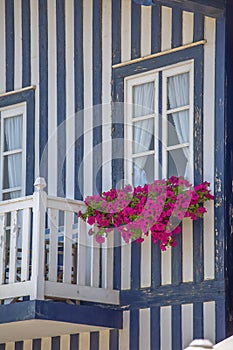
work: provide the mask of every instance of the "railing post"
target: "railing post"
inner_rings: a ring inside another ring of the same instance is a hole
[[[45,278],[44,274],[45,252],[45,217],[47,206],[47,194],[44,190],[46,183],[44,179],[39,177],[34,183],[35,191],[33,195],[33,220],[32,243],[32,273],[31,278],[33,285],[33,290],[31,296],[30,294],[31,299],[35,299],[44,300],[44,288]]]
[[[192,341],[188,347],[183,350],[199,350],[210,349],[214,349],[213,346],[213,345],[209,340],[205,339],[197,339],[193,341]]]

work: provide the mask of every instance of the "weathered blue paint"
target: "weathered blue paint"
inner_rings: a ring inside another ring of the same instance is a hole
[[[74,73],[75,95],[75,175],[75,191],[74,195],[76,199],[83,200],[83,172],[81,168],[80,168],[83,160],[84,152],[84,117],[83,113],[84,103],[84,84],[83,61],[83,30],[82,32],[83,24],[83,0],[75,0],[74,3],[74,68]],[[80,178],[78,176],[80,170]]]
[[[32,350],[41,350],[41,339],[34,339],[32,343]]]
[[[120,269],[121,263],[121,238],[119,233],[115,228],[114,233],[114,252],[113,259],[114,257],[113,266],[113,288],[118,290],[121,289],[121,267]]]
[[[139,289],[140,287],[140,275],[141,257],[141,245],[137,243],[135,241],[131,243],[131,289]]]
[[[133,2],[132,4],[131,11],[131,19],[132,17],[131,26],[131,59],[137,58],[140,57],[141,49],[141,6]]]
[[[6,91],[9,91],[14,90],[14,0],[5,0],[5,35],[6,41],[5,39],[6,55]]]
[[[152,244],[151,247],[151,286],[152,290],[156,288],[161,285],[161,252],[160,248],[158,244]]]
[[[222,299],[216,301],[215,315],[216,321],[215,333],[216,339],[215,338],[216,343],[219,342],[224,339],[228,336],[232,335],[232,329],[228,329],[230,322],[229,316],[230,316],[226,311],[226,302],[224,292],[222,295]]]
[[[0,344],[0,350],[5,350],[5,346],[6,348],[5,344]]]
[[[48,32],[47,9],[47,0],[42,0],[38,3],[39,19],[39,114],[40,121],[39,138],[39,148],[40,170],[40,176],[43,176],[47,180],[47,176],[48,156],[46,147],[48,139]],[[43,156],[43,161],[41,161]]]
[[[175,8],[172,9],[172,48],[177,47],[182,45],[182,12],[180,8],[175,7]]]
[[[176,236],[176,238],[177,246],[172,251],[172,264],[171,262],[172,268],[172,284],[175,285],[179,285],[182,281],[182,233]]]
[[[181,311],[181,305],[172,305],[172,349],[182,349],[182,330]]]
[[[26,142],[26,168],[25,189],[26,187],[25,194],[27,195],[32,194],[34,189],[33,185],[34,181],[34,170],[35,148],[34,142],[35,138],[35,93],[33,88],[28,90],[9,95],[10,96],[0,96],[0,108],[10,106],[18,103],[25,102],[27,107],[26,126],[27,139]]]
[[[93,112],[93,188],[93,192],[98,193],[102,192],[102,153],[100,149],[102,141],[102,110],[101,106],[102,98],[102,37],[102,0],[98,0],[93,2],[93,107],[94,105]]]
[[[78,350],[79,348],[79,334],[74,334],[70,335],[70,350]]]
[[[90,335],[90,350],[99,350],[99,332],[91,332]]]
[[[30,85],[31,83],[31,46],[30,39],[31,41],[30,22],[30,0],[22,0],[22,86],[25,87]]]
[[[129,349],[132,350],[139,350],[139,310],[134,310],[130,312],[130,345]]]
[[[160,325],[160,307],[152,307],[154,308],[150,308],[150,348],[153,349],[160,349],[160,345],[161,341],[160,336],[160,327],[157,326]]]
[[[133,0],[134,3],[146,6],[150,6],[154,5],[154,4],[153,0]]]
[[[114,14],[112,17],[112,64],[116,64],[120,62],[121,58],[121,0],[112,0],[112,13]]]
[[[56,350],[60,349],[60,337],[58,336],[54,337],[52,337],[51,346],[51,350]]]
[[[57,156],[57,195],[64,198],[66,191],[66,181],[65,183],[66,175],[66,73],[65,50],[65,5],[64,0],[56,0],[56,22],[57,34],[56,38],[57,46],[57,107],[57,127],[58,125],[57,134]]]
[[[203,314],[203,303],[201,302],[195,302],[193,306],[193,338],[196,339],[200,339],[204,337],[204,333]]]
[[[109,346],[109,350],[118,350],[119,348],[119,331],[116,329],[112,329],[114,330],[110,330]]]
[[[204,37],[204,17],[203,15],[199,13],[195,13],[194,16],[194,41],[198,41],[203,39]]]
[[[151,34],[151,53],[155,53],[160,51],[161,47],[161,35],[160,31],[161,25],[161,7],[158,5],[156,5],[152,7],[152,22],[151,27],[152,25]]]
[[[19,342],[15,342],[15,350],[23,350],[23,349],[24,344],[23,341],[17,341]]]

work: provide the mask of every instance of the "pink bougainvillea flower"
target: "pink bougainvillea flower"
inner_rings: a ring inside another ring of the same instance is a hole
[[[96,242],[102,244],[100,243],[104,243],[105,242],[105,238],[102,236],[98,234],[96,236]]]

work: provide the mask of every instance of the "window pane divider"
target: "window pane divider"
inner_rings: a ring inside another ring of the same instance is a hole
[[[154,114],[149,114],[147,115],[138,117],[134,117],[132,118],[132,122],[136,122],[145,120],[149,119],[154,118],[157,116]]]
[[[149,151],[141,152],[136,154],[132,154],[132,158],[136,158],[146,156],[155,154],[155,150],[151,150]]]
[[[175,145],[171,146],[167,146],[166,148],[168,152],[169,151],[183,148],[188,147],[191,145],[188,143],[184,143],[182,144]]]
[[[2,190],[1,192],[4,193],[2,194],[9,193],[19,191],[23,188],[19,186],[18,187],[3,189]]]
[[[190,109],[190,105],[187,105],[183,106],[171,109],[167,109],[166,113],[167,115],[170,114],[177,113],[183,111],[189,110]]]
[[[14,155],[15,154],[22,153],[22,149],[14,149],[16,150],[5,151],[3,152],[3,156]]]

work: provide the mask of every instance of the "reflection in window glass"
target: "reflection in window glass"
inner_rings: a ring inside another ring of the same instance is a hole
[[[154,149],[154,120],[152,118],[137,122],[136,121],[133,125],[133,141],[134,139],[133,146],[133,153],[137,154],[138,153],[143,152]]]
[[[135,187],[140,185],[142,186],[146,183],[150,183],[153,182],[154,178],[154,155],[149,155],[147,156],[139,157],[134,159],[133,183]]]
[[[189,142],[189,111],[187,110],[188,111],[184,111],[168,115],[168,124],[167,122],[168,130],[168,135],[167,146],[171,146],[179,144],[181,144]]]
[[[173,176],[184,176],[185,178],[189,178],[189,161],[188,163],[189,157],[189,149],[188,147],[185,147],[177,149],[169,151],[168,152],[168,177]]]

